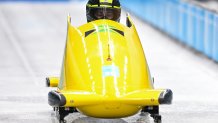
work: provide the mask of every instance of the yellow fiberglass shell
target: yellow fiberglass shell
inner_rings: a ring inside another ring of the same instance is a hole
[[[146,60],[141,43],[134,25],[128,27],[114,21],[108,20],[99,20],[88,23],[77,28],[73,27],[70,22],[70,16],[68,19],[68,31],[65,52],[60,80],[58,87],[58,92],[63,94],[66,99],[65,107],[75,107],[82,113],[93,117],[112,118],[129,116],[138,112],[143,106],[154,105],[159,105],[158,99],[163,90],[154,90],[153,85]]]
[[[153,89],[153,84],[150,75],[148,67],[142,47],[137,33],[135,29],[134,25],[130,28],[123,25],[114,21],[106,20],[100,20],[88,23],[78,28],[72,27],[68,20],[68,33],[63,66],[62,71],[61,79],[59,85],[59,90],[78,90],[83,91],[94,92],[97,94],[112,96],[119,96],[136,90],[147,89]]]

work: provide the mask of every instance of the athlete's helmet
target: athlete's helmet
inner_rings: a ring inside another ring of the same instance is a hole
[[[120,3],[119,0],[89,0],[86,6],[86,12],[87,20],[88,22],[100,19],[108,19],[119,22],[120,21],[121,9]]]

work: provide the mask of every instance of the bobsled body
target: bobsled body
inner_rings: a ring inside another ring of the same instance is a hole
[[[86,115],[99,118],[119,118],[133,115],[140,111],[144,106],[157,106],[161,104],[170,104],[172,100],[172,92],[167,89],[160,89],[154,90],[153,81],[150,74],[148,65],[138,35],[134,26],[129,18],[127,20],[127,26],[121,24],[114,21],[106,20],[99,20],[88,23],[77,28],[73,27],[70,22],[70,17],[68,17],[68,31],[65,52],[62,66],[61,75],[58,81],[58,89],[49,93],[49,104],[54,107],[74,107],[80,112]]]

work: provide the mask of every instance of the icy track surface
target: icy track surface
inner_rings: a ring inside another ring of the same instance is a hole
[[[74,2],[70,3],[49,3],[43,4],[37,3],[33,4],[29,3],[1,3],[0,6],[0,123],[58,123],[51,108],[47,103],[47,94],[50,89],[45,87],[45,77],[51,75],[58,76],[60,72],[61,62],[62,62],[66,33],[66,21],[68,12],[70,12],[72,17],[72,24],[78,26],[86,23],[85,16],[85,3],[79,3]],[[174,100],[172,106],[160,106],[160,112],[163,118],[163,123],[216,123],[218,119],[218,65],[209,60],[203,56],[180,44],[134,17],[132,17],[139,33],[152,74],[155,78],[155,88],[171,88],[174,93]],[[90,118],[77,113],[66,116],[68,123],[129,123],[152,123],[147,115],[142,116],[138,115],[122,119],[110,119],[112,120]],[[125,22],[124,17],[121,22]],[[123,17],[125,16],[125,12],[123,12]]]

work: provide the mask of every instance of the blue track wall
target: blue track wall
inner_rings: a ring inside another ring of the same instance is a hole
[[[205,9],[196,5],[188,3],[183,1],[177,0],[121,0],[123,6],[133,13],[154,26],[159,29],[165,32],[175,38],[179,41],[191,47],[204,54],[210,58],[218,62],[218,14]]]

